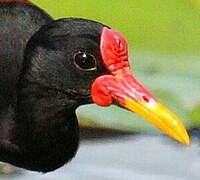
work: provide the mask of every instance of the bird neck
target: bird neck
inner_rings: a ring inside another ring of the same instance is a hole
[[[72,101],[65,95],[59,92],[42,88],[38,85],[29,84],[29,85],[21,89],[18,94],[18,102],[16,108],[16,115],[14,133],[15,137],[13,138],[15,142],[14,143],[18,145],[26,160],[22,163],[21,158],[16,165],[21,167],[25,167],[32,170],[37,170],[45,172],[52,170],[61,166],[71,159],[75,154],[77,150],[78,146],[79,138],[79,129],[77,119],[75,114],[75,110],[77,103]]]

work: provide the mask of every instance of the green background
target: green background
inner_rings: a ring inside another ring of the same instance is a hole
[[[82,1],[66,0],[58,0],[54,2],[47,0],[32,0],[37,4],[49,12],[55,19],[66,17],[81,17],[96,20],[106,24],[122,32],[127,38],[131,47],[152,50],[177,53],[177,52],[194,54],[195,53],[199,54],[200,38],[200,12],[198,7],[193,4],[190,0],[125,0],[86,0]]]

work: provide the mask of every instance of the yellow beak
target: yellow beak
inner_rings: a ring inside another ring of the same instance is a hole
[[[142,102],[138,101],[137,102],[131,99],[127,98],[124,103],[124,107],[136,113],[144,118],[161,130],[173,138],[180,142],[188,145],[189,143],[190,145],[190,140],[186,130],[183,124],[179,118],[160,103],[155,103],[140,101]]]

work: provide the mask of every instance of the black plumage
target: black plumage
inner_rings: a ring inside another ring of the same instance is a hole
[[[70,160],[75,154],[77,150],[79,138],[79,128],[75,113],[75,110],[79,105],[91,102],[90,91],[91,82],[100,75],[106,73],[106,71],[101,63],[101,58],[99,50],[100,33],[104,25],[96,22],[82,19],[70,18],[53,21],[51,17],[42,10],[33,5],[15,2],[1,2],[0,5],[0,104],[0,160],[31,170],[46,172],[51,171],[61,166]],[[79,58],[84,56],[91,59],[91,63],[88,68],[83,65],[86,70],[81,69],[78,64]],[[90,65],[96,67],[90,70]]]

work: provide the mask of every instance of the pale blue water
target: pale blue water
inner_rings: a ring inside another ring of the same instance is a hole
[[[26,171],[21,175],[17,177],[7,177],[9,178],[2,177],[2,179],[25,180],[98,180],[200,180],[200,150],[199,143],[193,139],[193,146],[187,147],[174,143],[166,137],[162,137],[138,135],[129,135],[118,138],[99,140],[95,141],[87,140],[82,141],[78,152],[76,158],[74,158],[72,162],[62,168],[50,173],[46,174],[35,173],[28,171]]]

